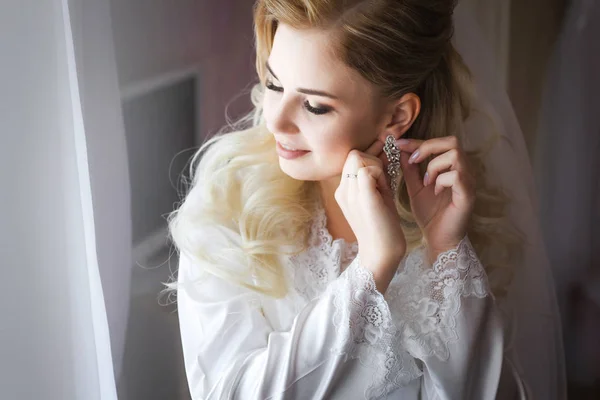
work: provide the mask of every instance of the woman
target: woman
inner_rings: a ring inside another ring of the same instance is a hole
[[[508,295],[521,240],[520,230],[511,225],[505,215],[506,198],[492,187],[483,165],[484,154],[465,147],[480,140],[464,133],[473,98],[467,68],[452,45],[454,1],[424,0],[393,1],[259,0],[254,7],[259,83],[254,90],[255,111],[249,128],[212,138],[199,152],[192,188],[170,221],[171,234],[180,251],[178,285],[179,314],[188,382],[194,399],[247,398],[321,399],[326,398],[470,399],[525,398],[526,390],[515,355],[508,350],[512,342],[510,318],[501,314],[499,304]]]

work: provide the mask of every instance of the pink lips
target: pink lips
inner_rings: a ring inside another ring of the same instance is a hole
[[[276,149],[279,156],[285,159],[289,160],[298,158],[310,153],[310,151],[302,150],[297,150],[293,151],[284,149],[279,142],[277,142]]]

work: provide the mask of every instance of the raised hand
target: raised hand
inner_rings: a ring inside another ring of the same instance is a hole
[[[401,165],[408,191],[414,216],[423,233],[428,245],[430,256],[433,260],[442,252],[455,248],[467,233],[467,226],[474,207],[475,199],[475,179],[469,171],[466,156],[456,137],[451,136],[424,141],[412,139],[400,139],[396,143],[402,152],[401,159]],[[427,165],[427,171],[421,179],[419,165],[430,156],[435,156]]]
[[[399,265],[406,252],[406,241],[401,226],[401,222],[393,200],[392,194],[383,169],[383,162],[376,156],[383,150],[383,143],[376,141],[365,153],[354,149],[349,153],[343,169],[340,185],[336,191],[335,197],[357,239],[362,266],[373,272],[377,287],[381,294],[385,292]]]

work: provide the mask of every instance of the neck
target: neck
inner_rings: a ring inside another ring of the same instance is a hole
[[[325,180],[319,182],[319,189],[322,202],[327,218],[327,228],[333,239],[334,240],[341,238],[347,243],[351,243],[356,241],[356,238],[340,207],[335,198],[335,192],[340,184],[341,176],[337,176],[332,178]]]

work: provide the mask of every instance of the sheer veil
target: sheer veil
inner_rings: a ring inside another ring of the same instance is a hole
[[[459,5],[455,12],[455,46],[473,73],[476,93],[476,105],[483,113],[476,113],[467,121],[466,132],[469,145],[478,146],[495,133],[500,135],[500,139],[486,158],[485,165],[494,182],[508,194],[511,200],[509,218],[526,236],[523,260],[516,266],[515,275],[506,299],[501,301],[501,307],[511,323],[507,330],[508,350],[514,369],[525,381],[524,391],[529,393],[528,398],[551,400],[556,399],[566,399],[565,369],[559,314],[550,267],[542,239],[538,215],[533,173],[523,136],[507,93],[499,83],[493,54],[483,38],[483,32],[466,6]]]

